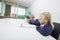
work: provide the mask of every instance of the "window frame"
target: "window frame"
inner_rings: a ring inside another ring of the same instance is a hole
[[[2,2],[0,0],[0,15],[1,17],[2,9]]]

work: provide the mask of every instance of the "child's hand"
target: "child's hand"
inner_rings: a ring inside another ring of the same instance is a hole
[[[28,20],[34,20],[34,15],[30,15],[29,17],[30,19]]]

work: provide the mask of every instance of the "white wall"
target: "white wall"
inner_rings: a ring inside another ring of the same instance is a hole
[[[41,12],[47,11],[51,12],[52,16],[52,20],[55,22],[59,22],[60,24],[60,0],[37,0],[28,8],[31,12],[33,14],[37,17],[35,18],[38,18]]]

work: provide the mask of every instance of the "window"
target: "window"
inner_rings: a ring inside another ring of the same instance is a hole
[[[5,12],[5,3],[2,4],[1,0],[0,3],[0,16],[4,16]],[[2,6],[3,6],[3,7],[2,8]],[[2,11],[3,11],[3,12],[2,13]]]
[[[0,3],[0,14],[1,12],[1,1]]]
[[[20,18],[24,18],[25,16],[26,9],[21,7],[17,7],[13,6],[11,8],[11,16]]]
[[[25,15],[25,9],[21,8],[18,8],[18,15]]]
[[[11,9],[11,16],[16,17],[17,11],[17,7],[12,6]]]

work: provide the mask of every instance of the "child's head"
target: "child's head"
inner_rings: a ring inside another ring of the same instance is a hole
[[[52,21],[51,20],[51,14],[48,12],[45,12],[41,13],[41,14],[39,18],[40,25],[41,24],[49,24],[47,23],[51,24],[51,25],[54,30],[54,25]]]
[[[45,12],[41,13],[41,14],[39,18],[40,25],[41,24],[46,24],[51,22],[51,14],[48,12]]]
[[[34,20],[34,15],[30,15],[29,18],[33,20]]]

